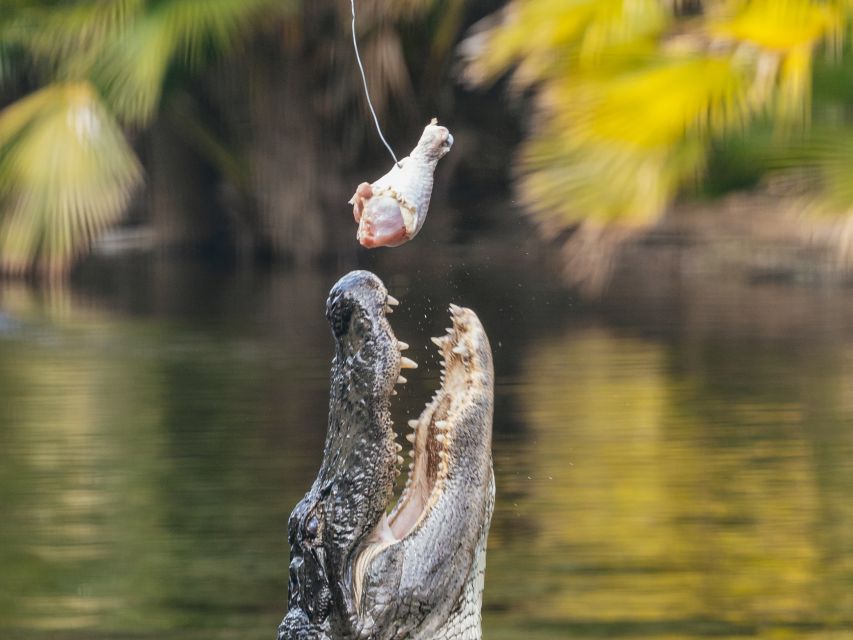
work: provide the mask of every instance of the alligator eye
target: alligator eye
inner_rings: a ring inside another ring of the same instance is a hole
[[[314,539],[317,535],[319,530],[319,521],[316,515],[312,515],[308,520],[305,525],[304,530],[305,536],[310,539]]]

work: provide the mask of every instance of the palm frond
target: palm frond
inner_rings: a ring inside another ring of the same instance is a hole
[[[78,0],[61,5],[37,6],[21,12],[17,21],[21,28],[27,27],[28,34],[27,43],[30,49],[53,61],[60,61],[93,51],[100,51],[106,42],[122,35],[132,22],[145,8],[146,0]]]
[[[707,29],[716,38],[732,40],[740,44],[754,47],[762,52],[765,60],[774,59],[775,80],[778,85],[774,100],[779,122],[782,126],[806,124],[810,108],[810,92],[813,51],[819,43],[826,42],[831,50],[838,51],[847,17],[843,10],[829,3],[812,0],[752,0],[748,2],[731,3],[727,10],[709,21]]]
[[[0,224],[0,252],[3,271],[22,272],[38,261],[43,270],[59,274],[109,225],[115,222],[124,210],[133,191],[141,179],[141,168],[121,130],[92,87],[86,83],[52,84],[0,111],[0,201],[4,206]]]
[[[755,107],[750,100],[750,76],[739,61],[730,57],[689,56],[659,59],[603,77],[587,76],[550,83],[542,93],[544,127],[525,146],[521,157],[519,187],[523,202],[542,220],[547,219],[549,225],[576,222],[585,218],[603,222],[621,220],[629,224],[646,224],[656,217],[684,181],[696,175],[705,162],[702,151],[705,138],[743,125]]]
[[[107,102],[121,118],[129,122],[144,124],[150,119],[159,103],[166,74],[173,60],[192,68],[206,59],[229,52],[247,35],[249,28],[263,15],[268,18],[270,11],[281,13],[292,10],[293,1],[269,0],[171,0],[153,5],[151,9],[133,23],[132,28],[108,47],[94,71],[95,82],[102,88]]]
[[[704,162],[702,148],[697,139],[689,139],[671,147],[662,147],[653,151],[642,149],[632,151],[616,144],[604,142],[569,142],[553,135],[554,131],[546,130],[524,144],[520,158],[518,189],[521,202],[549,232],[555,232],[569,224],[590,220],[601,224],[619,221],[631,226],[641,226],[653,221],[684,180],[699,172]]]
[[[701,14],[686,14],[677,2],[557,0],[516,0],[463,44],[467,78],[481,85],[511,70],[514,88],[532,89],[538,96],[534,132],[521,153],[517,184],[525,205],[549,228],[590,220],[600,223],[619,220],[640,225],[654,220],[686,182],[693,180],[703,168],[710,141],[735,130],[744,130],[761,115],[770,114],[781,132],[808,124],[814,53],[821,44],[837,56],[842,36],[853,18],[853,3],[847,0],[722,0],[703,2]]]
[[[743,43],[748,43],[762,49],[783,53],[804,45],[814,45],[829,33],[836,34],[842,29],[844,14],[825,2],[814,0],[740,0],[728,4],[718,15],[711,18],[707,25],[708,31],[718,37],[724,37]]]
[[[702,55],[660,59],[610,76],[585,76],[578,80],[568,78],[551,83],[542,95],[549,104],[561,106],[553,111],[554,125],[578,140],[594,142],[598,140],[624,144],[633,147],[655,149],[674,144],[688,133],[714,129],[718,133],[743,123],[751,112],[748,94],[751,85],[748,71],[737,59]]]
[[[514,81],[516,87],[525,87],[547,78],[556,70],[564,72],[567,60],[573,57],[583,61],[595,61],[607,48],[632,43],[659,35],[668,23],[670,15],[665,6],[657,0],[530,0],[526,2],[514,2],[506,7],[498,24],[488,21],[479,28],[475,27],[474,34],[460,46],[466,61],[465,78],[475,84],[488,83],[515,66]]]

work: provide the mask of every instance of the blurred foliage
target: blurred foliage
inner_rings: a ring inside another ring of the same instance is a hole
[[[0,111],[0,268],[7,272],[25,272],[35,265],[50,274],[61,274],[107,225],[118,220],[141,179],[140,164],[121,127],[148,125],[156,113],[171,72],[178,68],[193,70],[233,49],[258,21],[292,10],[295,3],[278,0],[83,0],[59,3],[43,0],[5,2],[0,24],[0,90],[17,95],[35,89]]]
[[[485,85],[508,73],[510,90],[535,96],[534,129],[520,153],[517,171],[521,199],[548,231],[583,222],[597,226],[616,222],[639,228],[654,221],[684,185],[696,182],[707,166],[709,147],[742,138],[758,123],[771,128],[773,149],[765,155],[766,164],[808,165],[824,178],[837,208],[853,206],[853,161],[846,138],[836,136],[845,119],[836,118],[833,132],[804,142],[812,118],[812,89],[815,61],[835,63],[840,59],[853,15],[853,4],[846,0],[702,0],[685,1],[637,0],[514,0],[502,11],[483,22],[461,47],[466,58],[465,77],[474,84]]]
[[[0,118],[0,191],[4,199],[2,238],[2,266],[7,270],[23,269],[37,252],[43,255],[46,268],[52,272],[63,272],[74,253],[115,220],[127,204],[131,192],[140,179],[140,169],[135,155],[118,125],[90,85],[84,82],[67,83],[55,82],[18,101],[6,109]]]
[[[6,0],[0,20],[0,104],[8,105],[0,111],[0,271],[8,273],[41,272],[62,276],[106,227],[120,219],[143,181],[143,162],[150,171],[152,204],[160,213],[147,215],[163,249],[203,242],[222,221],[210,216],[211,193],[224,184],[231,196],[221,217],[231,221],[230,233],[251,232],[255,243],[276,252],[318,255],[327,236],[316,192],[338,174],[320,134],[341,139],[342,156],[354,156],[372,130],[351,51],[349,2],[319,3],[288,0]],[[462,29],[465,3],[443,0],[358,1],[358,35],[375,106],[393,122],[413,119],[417,79],[412,74],[402,29],[410,28],[420,49],[417,64],[431,70],[446,67]],[[177,193],[175,206],[163,206],[162,192]],[[148,127],[160,133],[159,142],[140,136]],[[425,83],[434,85],[437,77],[422,70]],[[416,34],[415,23],[426,28]]]

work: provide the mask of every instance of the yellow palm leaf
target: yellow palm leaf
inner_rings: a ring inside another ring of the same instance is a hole
[[[51,85],[13,104],[0,114],[0,201],[4,206],[0,219],[0,252],[4,271],[24,271],[37,259],[42,268],[55,274],[64,271],[76,255],[90,244],[104,228],[116,221],[124,210],[133,191],[141,179],[141,169],[135,156],[118,125],[102,104],[96,92],[86,82]]]
[[[513,68],[515,86],[534,90],[538,97],[535,132],[521,153],[518,187],[524,202],[548,228],[589,219],[602,223],[619,220],[642,225],[655,219],[685,182],[694,179],[704,166],[705,151],[713,137],[749,124],[760,114],[769,114],[784,127],[808,122],[814,48],[826,42],[830,51],[838,51],[842,33],[853,17],[852,0],[722,0],[702,2],[702,12],[690,12],[677,0],[653,3],[612,0],[515,0],[463,44],[463,54],[468,57],[467,77],[476,83],[486,82]]]
[[[719,133],[743,122],[750,113],[748,95],[751,84],[748,72],[736,59],[730,57],[682,56],[675,58],[665,58],[611,75],[585,77],[576,82],[570,77],[555,81],[545,93],[547,103],[560,106],[553,110],[555,124],[579,140],[604,141],[651,149],[673,145],[688,133],[713,129]]]
[[[752,44],[760,48],[784,53],[804,45],[814,45],[828,34],[838,32],[843,24],[844,14],[826,3],[813,0],[752,0],[731,3],[720,17],[712,20],[708,27],[710,34]]]
[[[513,2],[505,9],[502,22],[492,28],[474,35],[461,47],[467,58],[466,77],[474,83],[489,82],[512,66],[519,65],[514,77],[517,86],[527,86],[544,78],[556,67],[565,68],[565,61],[573,56],[583,60],[593,60],[610,46],[617,46],[658,35],[668,22],[669,15],[663,4],[656,0],[528,0],[524,2]]]

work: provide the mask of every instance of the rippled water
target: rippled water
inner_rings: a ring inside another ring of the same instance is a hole
[[[484,613],[485,638],[853,638],[853,314],[844,291],[826,292],[764,285],[727,294],[722,286],[650,300],[630,290],[593,307],[578,303],[533,262],[498,268],[489,260],[466,262],[458,258],[413,270],[376,266],[402,304],[392,320],[420,364],[399,398],[396,421],[416,412],[439,381],[429,336],[441,333],[449,301],[477,309],[493,342],[497,372],[494,450],[498,500],[490,539]],[[177,638],[270,638],[284,611],[287,558],[285,520],[316,472],[324,434],[331,341],[323,316],[324,298],[339,272],[224,276],[177,268],[163,273],[148,267],[97,272],[72,289],[34,290],[22,285],[0,285],[0,639]]]

